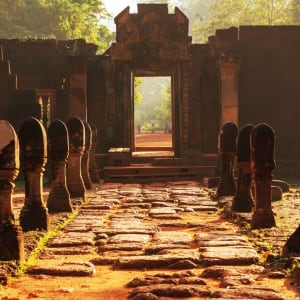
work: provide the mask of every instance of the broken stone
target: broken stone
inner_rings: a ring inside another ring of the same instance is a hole
[[[188,285],[176,285],[162,284],[158,284],[156,285],[147,286],[143,287],[139,287],[133,290],[130,294],[129,298],[133,297],[136,295],[143,293],[150,293],[155,295],[159,297],[171,297],[176,298],[176,297],[180,298],[195,297],[200,296],[205,297],[209,297],[211,293],[207,287],[206,286]]]
[[[214,293],[211,297],[214,298],[235,299],[253,299],[272,300],[284,300],[284,299],[278,292],[271,288],[251,287],[246,287],[242,286],[244,287],[221,289],[215,292]]]
[[[195,263],[199,263],[199,256],[198,252],[190,249],[186,250],[182,249],[175,252],[164,252],[157,255],[144,255],[136,256],[130,257],[132,256],[126,256],[120,257],[116,264],[116,267],[121,269],[136,268],[159,268],[166,267],[175,263],[182,260],[189,260]]]

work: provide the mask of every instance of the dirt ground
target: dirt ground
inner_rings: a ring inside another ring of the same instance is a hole
[[[172,147],[172,133],[156,132],[152,133],[150,132],[148,133],[139,133],[135,134],[135,146],[138,147]]]

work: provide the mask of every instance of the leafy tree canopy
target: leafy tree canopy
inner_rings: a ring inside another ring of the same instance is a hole
[[[99,45],[99,52],[102,52],[108,48],[112,38],[111,32],[104,26],[100,24],[100,20],[109,16],[107,11],[103,4],[102,0],[0,0],[0,38],[56,38],[62,40],[81,38],[85,38],[87,42],[91,42]]]

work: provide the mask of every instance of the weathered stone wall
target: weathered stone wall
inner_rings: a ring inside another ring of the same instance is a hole
[[[283,176],[286,174],[290,176],[296,177],[300,175],[300,170],[295,168],[299,165],[300,161],[299,157],[300,149],[299,132],[300,134],[299,110],[300,84],[299,86],[300,70],[300,54],[299,50],[300,40],[300,26],[241,26],[239,30],[239,47],[242,57],[240,73],[239,96],[239,124],[266,122],[271,125],[274,129],[276,133],[276,159],[278,167],[278,171]]]
[[[86,85],[87,62],[89,57],[95,55],[97,49],[96,45],[86,43],[84,39],[66,41],[48,40],[24,40],[12,39],[14,40],[1,39],[0,44],[3,49],[3,69],[6,61],[10,61],[10,72],[17,75],[18,90],[33,89],[48,89],[56,90],[56,96],[54,99],[56,103],[52,104],[57,108],[52,111],[53,114],[50,121],[59,118],[65,121],[72,116],[78,116],[85,120],[87,119],[86,102],[87,104]]]

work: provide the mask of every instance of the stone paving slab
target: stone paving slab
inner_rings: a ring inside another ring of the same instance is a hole
[[[108,243],[114,244],[129,243],[140,243],[145,244],[149,241],[149,237],[151,236],[144,234],[118,234],[116,235],[115,235],[110,238],[109,237]]]
[[[171,231],[160,231],[155,233],[152,239],[152,243],[157,244],[176,244],[187,245],[193,242],[193,235],[190,234],[185,232]]]
[[[131,243],[126,242],[126,243],[119,244],[121,243],[113,244],[106,244],[98,247],[98,253],[100,253],[110,251],[134,251],[141,250],[145,247],[145,243],[133,242],[129,242]]]
[[[229,268],[226,266],[212,266],[206,267],[204,271],[202,272],[201,277],[206,278],[213,278],[217,279],[226,276],[242,274],[258,275],[263,273],[264,271],[265,273],[265,268],[262,266],[257,265],[253,264],[254,265],[240,266],[232,266]]]
[[[192,297],[210,297],[212,293],[208,287],[201,285],[192,285],[186,284],[188,285],[180,284],[176,285],[166,284],[158,284],[154,285],[146,286],[139,287],[133,290],[129,296],[129,299],[151,299],[151,298],[145,298],[141,298],[146,294],[150,294],[154,295],[158,297],[185,298]],[[152,298],[153,300],[158,298]]]
[[[201,260],[202,264],[206,265],[248,265],[252,264],[257,263],[259,258],[257,253],[252,247],[248,246],[231,246],[227,247],[214,247],[200,248],[201,256]]]
[[[93,264],[89,262],[74,262],[72,263],[64,263],[60,265],[36,266],[31,267],[27,269],[26,273],[33,275],[40,275],[61,276],[90,276],[96,273],[96,270]]]
[[[199,263],[199,255],[198,251],[193,250],[189,249],[180,249],[173,251],[162,251],[158,254],[154,255],[144,255],[131,257],[131,256],[124,257],[120,257],[117,263],[116,262],[116,267],[121,269],[142,268],[160,268],[167,267],[173,264],[183,260],[187,260],[197,264]]]
[[[49,247],[74,247],[90,245],[94,245],[94,239],[95,235],[94,234],[90,232],[86,233],[82,233],[68,232],[50,239],[48,240],[47,245]]]
[[[43,259],[47,258],[47,256],[60,255],[81,255],[92,254],[96,253],[95,248],[91,246],[77,246],[75,247],[71,247],[51,248],[47,248],[42,251],[42,254],[40,258],[44,258]]]

